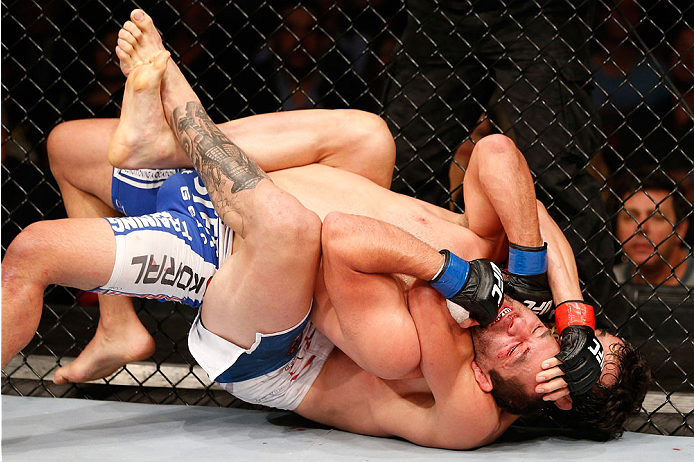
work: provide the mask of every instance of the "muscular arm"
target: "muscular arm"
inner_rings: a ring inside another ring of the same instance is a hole
[[[448,313],[444,299],[426,284],[418,284],[410,290],[409,299],[410,311],[417,329],[421,352],[421,370],[434,398],[434,404],[428,411],[426,418],[417,423],[418,437],[427,439],[422,444],[455,449],[468,449],[478,447],[493,442],[505,431],[515,418],[500,411],[489,394],[483,392],[477,383],[471,368],[474,352],[471,338],[468,332],[452,320]]]
[[[408,281],[403,275],[427,280],[432,278],[443,263],[443,256],[434,249],[413,236],[394,226],[366,217],[334,213],[325,216],[322,235],[324,282],[332,306],[319,309],[313,316],[318,327],[360,366],[379,377],[395,379],[405,376],[418,366],[420,357],[417,333],[408,309],[405,297]]]

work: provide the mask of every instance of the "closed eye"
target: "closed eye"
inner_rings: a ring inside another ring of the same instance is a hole
[[[544,324],[540,324],[533,329],[531,333],[532,335],[536,335],[538,332],[542,331],[538,338],[542,338],[548,335],[550,335],[551,332]]]
[[[520,343],[518,343],[510,349],[507,356],[512,356],[513,354],[517,349],[520,345]]]

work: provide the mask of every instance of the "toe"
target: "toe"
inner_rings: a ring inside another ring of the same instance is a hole
[[[141,9],[135,9],[131,14],[131,20],[141,28],[146,31],[150,31],[154,30],[153,19],[148,15]]]

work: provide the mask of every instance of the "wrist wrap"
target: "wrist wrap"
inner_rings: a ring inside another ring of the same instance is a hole
[[[545,243],[540,247],[530,247],[522,246],[511,243],[509,245],[508,272],[518,275],[535,275],[547,272],[547,244]]]
[[[565,328],[569,326],[580,325],[589,327],[595,331],[595,319],[594,310],[592,306],[580,300],[569,300],[558,305],[555,311],[555,319],[557,330],[560,335]]]
[[[446,298],[450,298],[457,294],[465,283],[467,279],[470,267],[469,262],[453,254],[447,249],[439,251],[445,258],[443,265],[435,277],[429,282],[433,287]]]

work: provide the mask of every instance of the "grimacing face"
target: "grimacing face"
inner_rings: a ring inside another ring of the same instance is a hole
[[[542,362],[558,354],[560,350],[559,344],[548,327],[529,309],[518,301],[505,297],[503,305],[495,322],[486,327],[476,326],[470,328],[475,348],[475,361],[484,372],[494,369],[506,378],[516,377],[526,388],[527,393],[532,393],[537,385],[536,376],[542,369]],[[605,360],[600,381],[605,387],[613,384],[618,376],[618,372],[614,352],[616,345],[623,344],[619,338],[603,330],[598,329],[595,334],[603,347],[605,354]]]
[[[542,369],[541,365],[543,361],[556,355],[560,350],[559,344],[550,331],[535,314],[520,302],[505,297],[499,315],[495,321],[486,327],[475,326],[470,329],[475,349],[475,360],[478,366],[485,372],[495,369],[503,377],[516,377],[527,389],[528,393],[533,390],[537,384],[535,377]]]

